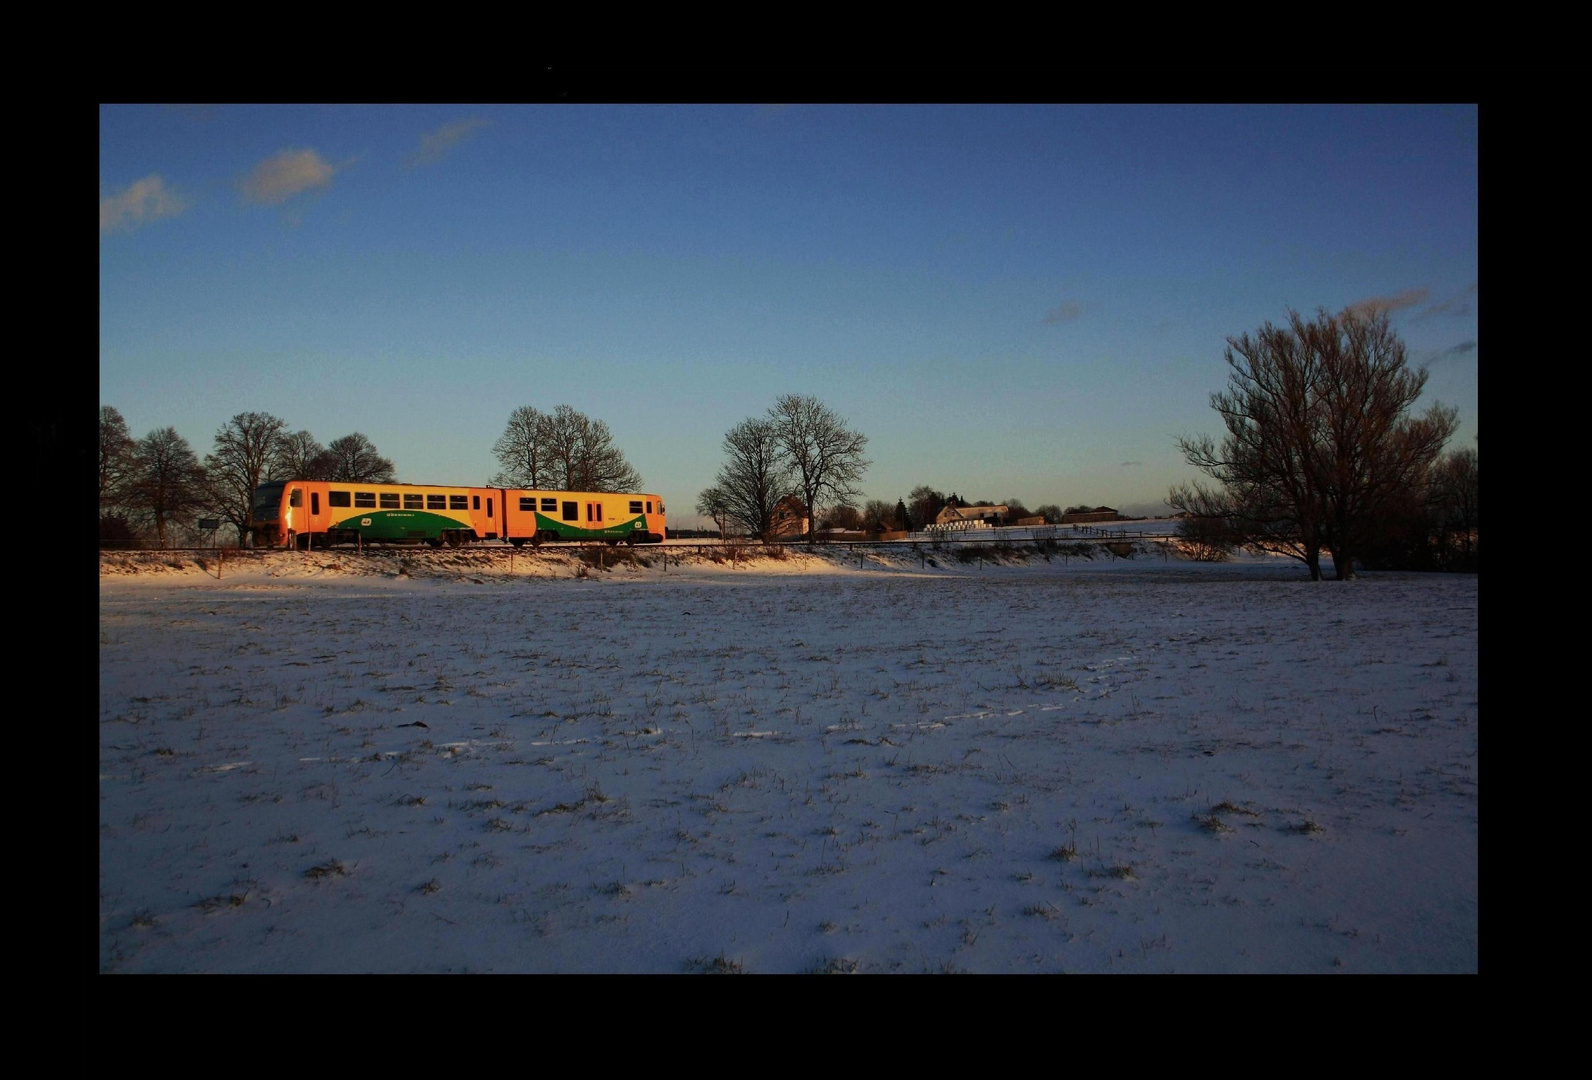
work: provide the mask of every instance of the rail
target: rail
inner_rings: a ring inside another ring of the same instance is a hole
[[[703,553],[733,550],[790,549],[808,551],[860,548],[926,548],[936,550],[965,545],[1005,547],[1112,543],[1122,541],[1163,541],[1177,539],[1175,534],[1162,532],[1099,530],[1087,534],[1068,532],[1050,536],[1017,537],[952,535],[946,536],[919,536],[890,540],[796,540],[765,543],[746,539],[671,541],[632,547],[589,542],[565,541],[515,548],[503,541],[477,541],[457,547],[433,548],[423,544],[369,543],[362,547],[374,551],[451,555],[470,552],[514,550],[524,555],[537,552],[630,551],[641,554],[650,552],[691,550]],[[138,542],[102,542],[99,547],[100,554],[225,553],[229,557],[291,552],[290,548],[255,548],[221,544],[194,546],[159,546]],[[312,550],[359,553],[359,546],[340,544]]]

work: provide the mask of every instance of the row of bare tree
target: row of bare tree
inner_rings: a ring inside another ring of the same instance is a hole
[[[567,491],[606,492],[636,492],[642,487],[642,476],[625,460],[605,422],[591,419],[568,405],[559,405],[549,414],[528,405],[512,411],[505,432],[492,448],[502,468],[489,482],[492,486]]]
[[[215,433],[213,450],[201,460],[186,439],[170,427],[153,430],[141,439],[133,439],[121,414],[113,407],[101,406],[99,431],[100,541],[128,541],[150,534],[164,547],[179,533],[191,534],[196,517],[218,518],[236,531],[241,545],[253,530],[253,493],[261,483],[275,479],[322,480],[353,483],[393,483],[397,475],[392,461],[381,456],[369,438],[358,431],[322,446],[308,431],[291,432],[286,422],[265,412],[238,413]],[[643,481],[614,444],[608,426],[562,404],[548,414],[527,405],[512,412],[505,433],[493,447],[502,469],[487,483],[500,486],[587,491],[636,491]]]
[[[766,414],[746,419],[728,432],[723,443],[725,459],[713,485],[698,495],[697,512],[718,521],[722,533],[733,523],[739,529],[770,540],[784,525],[781,503],[799,502],[798,517],[805,518],[807,540],[814,540],[820,516],[813,508],[852,508],[861,494],[860,480],[871,463],[864,455],[868,437],[851,429],[843,418],[815,397],[790,394],[780,396]]]
[[[240,543],[246,543],[253,527],[253,490],[266,480],[291,478],[376,483],[391,482],[395,475],[393,462],[381,456],[366,435],[356,432],[323,446],[307,431],[290,432],[285,421],[262,412],[239,413],[217,430],[212,450],[201,460],[186,439],[170,427],[154,429],[140,439],[133,438],[117,408],[100,407],[99,454],[100,542],[126,542],[150,533],[163,547],[180,534],[190,534],[197,517],[213,517],[236,531]]]

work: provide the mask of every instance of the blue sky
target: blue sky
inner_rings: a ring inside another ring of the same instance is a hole
[[[570,405],[608,423],[625,454],[683,524],[719,466],[723,433],[785,392],[819,396],[870,438],[866,495],[893,501],[921,482],[968,497],[1101,505],[1160,514],[1168,486],[1196,477],[1175,450],[1175,437],[1220,430],[1208,396],[1225,385],[1224,339],[1300,311],[1381,301],[1429,378],[1426,397],[1460,409],[1459,446],[1476,446],[1478,397],[1477,110],[1472,106],[452,106],[107,106],[100,109],[100,401],[121,411],[135,436],[173,425],[203,456],[221,424],[240,411],[268,411],[325,442],[357,430],[369,436],[406,482],[481,483],[497,468],[491,450],[514,407]]]

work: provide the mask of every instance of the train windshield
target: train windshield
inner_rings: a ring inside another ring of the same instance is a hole
[[[286,485],[286,481],[276,481],[263,484],[256,488],[254,497],[252,514],[254,522],[273,522],[278,520],[282,493]]]

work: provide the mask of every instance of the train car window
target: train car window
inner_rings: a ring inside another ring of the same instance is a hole
[[[447,501],[446,496],[438,494],[428,494],[426,497],[426,508],[429,510],[443,510],[447,509]]]
[[[302,489],[295,488],[290,492],[289,505],[292,507],[297,508],[302,506]]]
[[[535,512],[537,505],[537,500],[533,497],[521,497],[519,500],[519,509],[523,512]]]
[[[362,508],[374,508],[376,505],[376,497],[374,492],[354,492],[354,506]]]
[[[643,512],[643,503],[640,501],[631,501],[629,504],[629,512],[632,514],[639,514]]]
[[[652,507],[652,503],[649,499],[646,503],[646,513],[650,514],[653,512]]]
[[[566,521],[579,522],[579,503],[571,501],[567,501],[562,504],[562,519]]]
[[[423,496],[416,494],[406,494],[403,495],[403,509],[419,510],[424,508],[423,500]]]
[[[481,506],[481,500],[479,495],[471,496],[472,500],[472,510],[480,510]]]
[[[493,516],[493,505],[494,501],[490,496],[487,500],[487,516],[490,520]]]
[[[392,493],[382,492],[379,496],[380,505],[382,509],[398,509],[400,505],[400,497],[398,493]]]
[[[449,508],[455,510],[469,510],[469,501],[467,496],[461,495],[449,495]]]
[[[556,513],[558,510],[558,500],[555,498],[542,498],[541,503],[541,508],[544,513]]]
[[[320,501],[320,496],[318,492],[311,492],[311,514],[314,516],[321,514]],[[336,492],[331,494],[335,496]]]
[[[349,507],[351,504],[351,497],[350,492],[333,490],[328,493],[328,505],[334,507]]]

